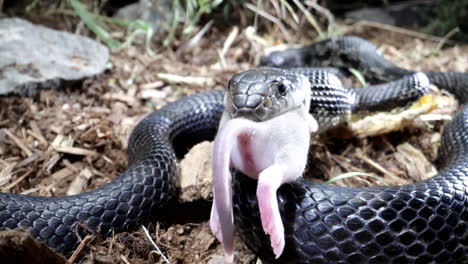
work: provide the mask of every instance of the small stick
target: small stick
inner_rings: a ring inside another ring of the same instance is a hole
[[[8,185],[3,188],[2,187],[2,192],[7,192],[14,187],[20,182],[28,176],[34,171],[30,170],[24,174]]]
[[[87,235],[80,243],[76,250],[73,253],[71,257],[67,260],[66,264],[69,264],[76,263],[76,260],[79,255],[91,240],[92,240],[93,236],[91,235]]]
[[[168,73],[158,73],[157,72],[156,77],[164,81],[171,83],[176,83],[201,86],[206,86],[204,85],[210,86],[214,85],[214,81],[213,78],[207,77],[186,76],[177,75]]]
[[[331,156],[330,154],[331,159],[337,163],[340,167],[346,171],[362,171],[362,169],[355,166],[351,164],[350,160],[346,158],[336,154],[332,154]],[[344,163],[346,164],[343,164]]]
[[[16,162],[12,163],[9,163],[2,161],[2,164],[4,164],[4,168],[0,170],[0,184],[3,185],[7,183],[12,177],[13,174],[14,176],[14,172],[12,172],[15,167],[17,163]]]
[[[26,195],[37,192],[45,187],[43,186],[39,186],[32,188],[24,191],[19,194],[21,194]]]
[[[108,249],[108,254],[110,255],[112,253],[113,247],[115,243],[115,240],[114,231],[112,231],[112,235],[110,241]]]
[[[47,141],[40,130],[36,121],[32,121],[30,122],[30,126],[32,130],[32,131],[27,130],[29,132],[31,136],[35,137],[39,142],[45,146],[49,145],[48,144]]]
[[[385,175],[386,175],[393,178],[398,178],[398,177],[380,165],[379,164],[368,157],[360,153],[356,153],[356,156],[361,159],[369,165]]]
[[[148,230],[147,230],[145,226],[142,225],[142,229],[144,230],[145,234],[151,243],[155,248],[158,253],[163,259],[166,263],[170,263],[169,261],[164,255],[156,244],[151,237]]]
[[[189,40],[179,48],[177,49],[176,54],[180,54],[184,52],[188,51],[192,49],[199,43],[202,38],[210,28],[213,25],[214,21],[212,20],[211,19],[208,23],[203,26],[201,30],[197,33]]]
[[[32,152],[21,140],[8,130],[6,129],[4,129],[6,135],[7,134],[15,143],[27,156],[31,156],[33,154]]]
[[[220,62],[220,66],[221,64],[222,68],[225,68],[226,64],[225,60],[225,56],[227,52],[232,45],[234,41],[238,35],[239,30],[237,26],[235,26],[231,31],[228,36],[224,43],[222,50],[218,53]]]
[[[61,146],[55,146],[54,149],[58,152],[76,155],[91,156],[97,156],[98,154],[97,152],[82,148],[77,147]]]
[[[120,257],[124,263],[129,264],[131,264],[128,260],[124,255],[120,255]]]

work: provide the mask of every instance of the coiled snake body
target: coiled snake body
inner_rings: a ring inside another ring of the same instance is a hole
[[[464,108],[444,130],[440,155],[445,166],[437,176],[417,184],[392,187],[360,188],[346,188],[319,184],[306,180],[285,184],[278,191],[278,199],[285,229],[286,247],[278,263],[327,263],[331,262],[354,263],[396,263],[461,262],[468,253],[468,145],[468,108]],[[192,144],[200,141],[213,139],[223,110],[223,91],[209,91],[182,98],[151,114],[138,124],[131,135],[129,143],[129,169],[111,183],[87,193],[63,197],[37,197],[6,193],[0,193],[0,229],[22,227],[27,228],[33,236],[60,252],[68,254],[76,247],[78,240],[76,235],[84,232],[81,225],[106,235],[132,228],[156,216],[164,214],[164,205],[176,195],[175,185],[178,173],[177,158],[182,156]],[[275,66],[301,66],[317,58],[325,59],[328,66],[335,60],[333,54],[340,53],[333,66],[343,66],[342,62],[369,73],[372,78],[381,76],[390,77],[384,72],[391,72],[394,79],[411,72],[396,67],[375,53],[375,47],[367,42],[356,37],[343,37],[326,41],[286,54],[274,54],[263,64]],[[255,195],[256,182],[236,173],[234,177],[234,208],[237,230],[251,248],[266,261],[274,261],[273,254],[261,227]],[[468,94],[464,88],[468,81],[466,74],[458,73],[427,73],[429,80],[453,93],[464,102]],[[345,109],[359,108],[357,102],[366,103],[368,107],[378,109],[378,102],[387,98],[366,97],[362,95]],[[414,77],[401,82],[414,82]],[[400,100],[398,96],[394,96],[391,102]],[[299,65],[295,64],[298,57],[301,61]]]

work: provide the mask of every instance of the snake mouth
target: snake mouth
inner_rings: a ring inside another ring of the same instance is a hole
[[[273,103],[269,97],[264,95],[256,94],[247,95],[245,94],[236,94],[231,97],[231,118],[245,118],[257,122],[268,120],[272,111]]]
[[[237,108],[237,110],[232,113],[232,118],[245,118],[255,122],[259,122],[264,121],[267,119],[269,110],[259,107],[254,109],[247,107],[240,107],[242,108]]]

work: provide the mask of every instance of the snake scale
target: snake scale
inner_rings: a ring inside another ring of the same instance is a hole
[[[400,263],[464,262],[468,251],[468,141],[468,108],[464,108],[444,130],[440,155],[444,167],[437,176],[417,184],[391,187],[359,188],[346,188],[320,184],[304,179],[281,186],[277,195],[286,232],[286,247],[280,259],[275,260],[259,221],[258,208],[255,197],[256,182],[238,173],[234,173],[233,197],[236,227],[243,239],[265,262],[294,263]],[[77,195],[60,197],[41,197],[7,193],[0,193],[0,229],[24,227],[35,237],[61,253],[70,254],[79,242],[77,235],[83,235],[89,230],[96,231],[105,236],[134,228],[160,215],[164,215],[165,205],[175,197],[178,172],[177,160],[195,143],[213,139],[223,110],[223,91],[209,91],[182,98],[165,106],[149,115],[136,126],[129,139],[129,168],[117,179],[95,190]],[[365,40],[355,37],[338,37],[298,49],[273,54],[262,62],[263,65],[279,67],[327,66],[356,68],[371,79],[386,81],[397,79],[412,72],[397,67],[377,54],[377,48]],[[468,84],[468,76],[463,73],[429,73],[425,73],[431,82],[453,93],[461,102],[465,102],[468,96],[464,85]],[[369,97],[367,101],[378,108],[378,102],[384,98]]]

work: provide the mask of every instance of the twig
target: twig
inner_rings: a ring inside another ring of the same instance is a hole
[[[214,85],[214,81],[212,78],[206,77],[183,76],[167,73],[158,73],[157,72],[156,77],[164,81],[166,81],[170,83],[176,83],[192,85],[203,86],[210,86]]]
[[[44,186],[39,186],[32,188],[21,192],[20,194],[26,195],[30,195],[29,194],[37,192],[44,189]]]
[[[356,156],[365,162],[369,165],[385,175],[386,175],[393,178],[398,178],[398,177],[380,165],[379,164],[368,157],[363,155],[362,153],[356,153]]]
[[[14,187],[20,182],[27,177],[33,172],[33,170],[29,170],[24,174],[8,185],[2,188],[1,191],[3,192],[7,192],[11,190]]]
[[[213,24],[214,22],[215,21],[211,20],[206,24],[204,25],[202,29],[189,40],[184,44],[177,49],[176,54],[179,54],[187,51],[193,49],[206,33],[210,28]]]
[[[14,174],[14,172],[12,172],[15,167],[17,163],[10,163],[4,162],[2,161],[4,167],[1,171],[0,169],[0,185],[6,184],[11,179]]]
[[[125,264],[131,264],[128,260],[124,255],[121,255],[120,257]]]
[[[98,154],[97,152],[89,150],[82,148],[77,147],[61,146],[55,146],[54,148],[57,152],[75,155],[92,156],[97,156]]]
[[[27,156],[31,156],[33,154],[31,150],[18,138],[12,133],[9,130],[5,129],[4,130],[5,134],[7,134],[15,143]]]
[[[93,236],[91,235],[87,235],[80,243],[77,248],[73,253],[71,257],[67,260],[66,264],[69,264],[76,263],[76,260],[79,255],[91,240],[92,240]]]
[[[218,53],[219,60],[219,64],[223,69],[226,67],[225,56],[227,52],[232,45],[235,39],[238,35],[239,30],[237,26],[235,26],[231,31],[228,36],[224,43],[222,50],[219,52]]]
[[[115,244],[115,238],[114,234],[115,234],[113,230],[111,236],[111,237],[108,249],[108,253],[106,254],[110,255],[112,253],[114,244]]]
[[[32,130],[33,131],[29,131],[28,129],[29,134],[37,139],[42,145],[47,146],[48,146],[48,144],[46,140],[38,126],[36,121],[32,121],[30,122],[30,126]]]
[[[144,230],[145,234],[151,243],[155,248],[158,253],[163,259],[166,263],[170,263],[169,261],[161,251],[157,245],[153,240],[150,235],[148,230],[147,230],[145,226],[142,225],[142,229]]]
[[[227,52],[232,45],[234,41],[238,35],[239,31],[239,29],[236,25],[231,31],[228,36],[223,45],[223,47],[220,53],[220,56],[224,57]]]
[[[352,165],[350,160],[346,158],[336,154],[333,154],[329,156],[334,162],[344,170],[347,171],[347,170],[352,171],[357,171],[361,170],[361,169],[353,165]],[[342,163],[346,163],[346,165],[344,164]]]

